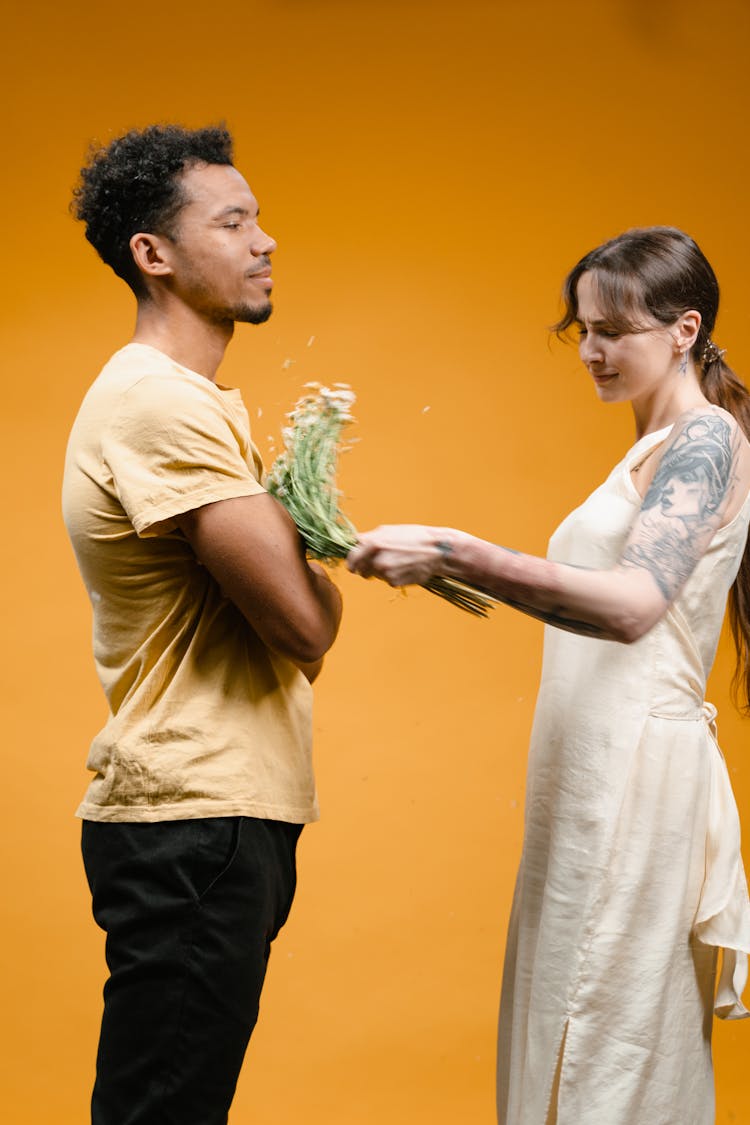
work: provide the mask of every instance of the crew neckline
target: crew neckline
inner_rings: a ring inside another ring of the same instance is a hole
[[[236,395],[240,394],[239,389],[219,383],[212,379],[180,362],[163,350],[152,345],[143,343],[139,341],[131,341],[119,350],[118,354],[133,349],[144,350],[155,354],[178,370],[198,379],[203,383],[207,383],[217,390],[227,394]]]

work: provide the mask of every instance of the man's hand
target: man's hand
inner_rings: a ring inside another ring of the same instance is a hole
[[[285,509],[269,494],[263,494],[229,499],[206,505],[180,516],[177,521],[199,560],[211,573],[227,598],[233,602],[266,645],[275,652],[315,675],[314,669],[335,640],[341,616],[341,596],[321,566],[307,563],[297,529]]]

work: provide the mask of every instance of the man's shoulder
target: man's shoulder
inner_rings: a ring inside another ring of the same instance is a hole
[[[120,419],[158,416],[165,413],[174,417],[182,413],[203,413],[210,402],[221,411],[221,394],[210,380],[181,366],[164,353],[146,345],[131,343],[118,350],[105,364],[89,389],[81,410],[99,415],[104,411],[108,422],[113,423]]]
[[[158,393],[160,389],[171,387],[178,394],[183,388],[188,394],[192,391],[211,395],[215,388],[210,380],[182,366],[166,354],[151,346],[138,343],[129,343],[113,354],[103,367],[92,386],[104,388],[116,386],[120,394],[143,385],[146,393]]]

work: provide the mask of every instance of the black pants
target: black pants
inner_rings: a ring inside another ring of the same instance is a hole
[[[271,943],[288,916],[296,884],[295,849],[301,826],[244,817],[232,817],[139,824],[83,822],[82,850],[96,921],[107,933],[106,954],[110,975],[104,990],[104,1008],[92,1105],[92,1125],[225,1125],[247,1044],[255,1023]]]

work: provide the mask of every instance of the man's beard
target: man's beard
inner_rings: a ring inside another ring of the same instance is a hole
[[[240,306],[233,311],[233,320],[238,323],[261,324],[268,320],[273,310],[273,306],[270,300],[260,306]]]

